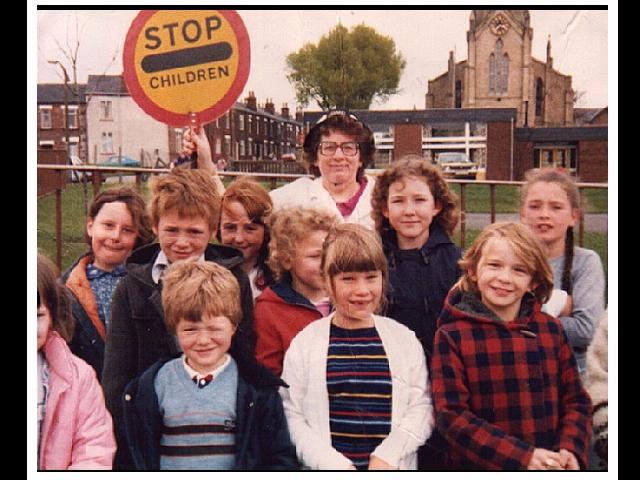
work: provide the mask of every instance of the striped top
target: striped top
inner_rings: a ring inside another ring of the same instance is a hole
[[[329,396],[330,424],[332,446],[352,461],[358,470],[368,469],[369,456],[388,435],[391,429],[392,393],[392,381],[387,357],[381,339],[375,327],[349,330],[331,324],[327,363],[326,382]]]
[[[194,383],[189,373],[185,370],[182,358],[177,358],[168,362],[159,370],[154,383],[163,424],[159,453],[160,453],[160,470],[231,470],[235,465],[235,442],[236,400],[238,380],[237,366],[233,358],[228,364],[211,382],[201,388]]]

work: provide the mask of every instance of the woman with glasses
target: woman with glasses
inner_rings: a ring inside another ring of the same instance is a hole
[[[270,194],[274,204],[274,210],[287,206],[299,206],[321,208],[338,215],[346,222],[358,224],[373,229],[374,224],[371,214],[371,195],[376,179],[365,175],[365,169],[371,166],[374,160],[375,145],[372,131],[354,116],[343,112],[332,112],[320,120],[308,133],[303,144],[304,158],[315,178],[301,178],[280,188],[273,190]]]

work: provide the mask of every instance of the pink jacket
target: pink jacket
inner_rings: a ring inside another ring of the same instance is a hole
[[[75,469],[86,470],[111,469],[116,447],[111,416],[106,408],[102,389],[92,368],[82,360],[72,354],[64,340],[55,332],[51,332],[44,347],[44,353],[49,365],[49,388],[40,444],[40,470],[58,470]]]

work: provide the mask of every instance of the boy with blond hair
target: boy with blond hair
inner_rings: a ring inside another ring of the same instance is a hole
[[[331,306],[320,266],[323,242],[331,227],[339,221],[337,217],[323,210],[300,207],[285,207],[272,214],[270,221],[269,266],[277,281],[274,285],[264,290],[257,300],[254,314],[257,341],[256,346],[256,359],[276,374],[281,375],[284,356],[293,338],[310,323],[329,314]]]
[[[242,317],[239,285],[233,274],[216,263],[188,260],[174,263],[163,277],[162,301],[167,329],[176,337],[183,353],[175,358],[160,360],[126,386],[124,415],[129,449],[137,470],[247,470],[273,468],[295,468],[297,464],[280,398],[277,392],[280,381],[257,365],[252,367],[237,362],[228,350]]]
[[[161,297],[164,270],[176,261],[192,258],[215,262],[230,270],[240,285],[239,301],[242,307],[242,318],[231,348],[238,361],[253,361],[254,341],[252,319],[252,297],[247,277],[240,267],[244,258],[236,248],[208,244],[218,226],[221,197],[210,175],[202,170],[175,169],[169,175],[152,179],[151,196],[148,206],[153,230],[159,242],[134,251],[125,263],[127,275],[119,284],[113,295],[111,317],[107,333],[102,381],[108,406],[113,416],[119,448],[115,462],[115,469],[132,469],[132,463],[127,451],[123,448],[122,395],[127,383],[161,358],[179,353],[181,348],[175,337],[165,326]]]

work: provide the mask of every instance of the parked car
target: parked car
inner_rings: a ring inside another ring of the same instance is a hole
[[[98,159],[97,164],[98,166],[113,167],[141,167],[141,163],[140,160],[137,160],[125,155],[120,156],[116,155],[106,158]]]
[[[443,152],[436,155],[436,163],[441,169],[445,177],[462,178],[475,178],[478,170],[477,165],[469,159],[469,158],[465,153],[457,152]]]
[[[81,182],[85,181],[92,182],[92,175],[90,171],[68,170],[69,180],[72,182]],[[70,155],[68,159],[68,164],[75,166],[84,166],[87,164],[81,160],[78,156],[74,155]]]

